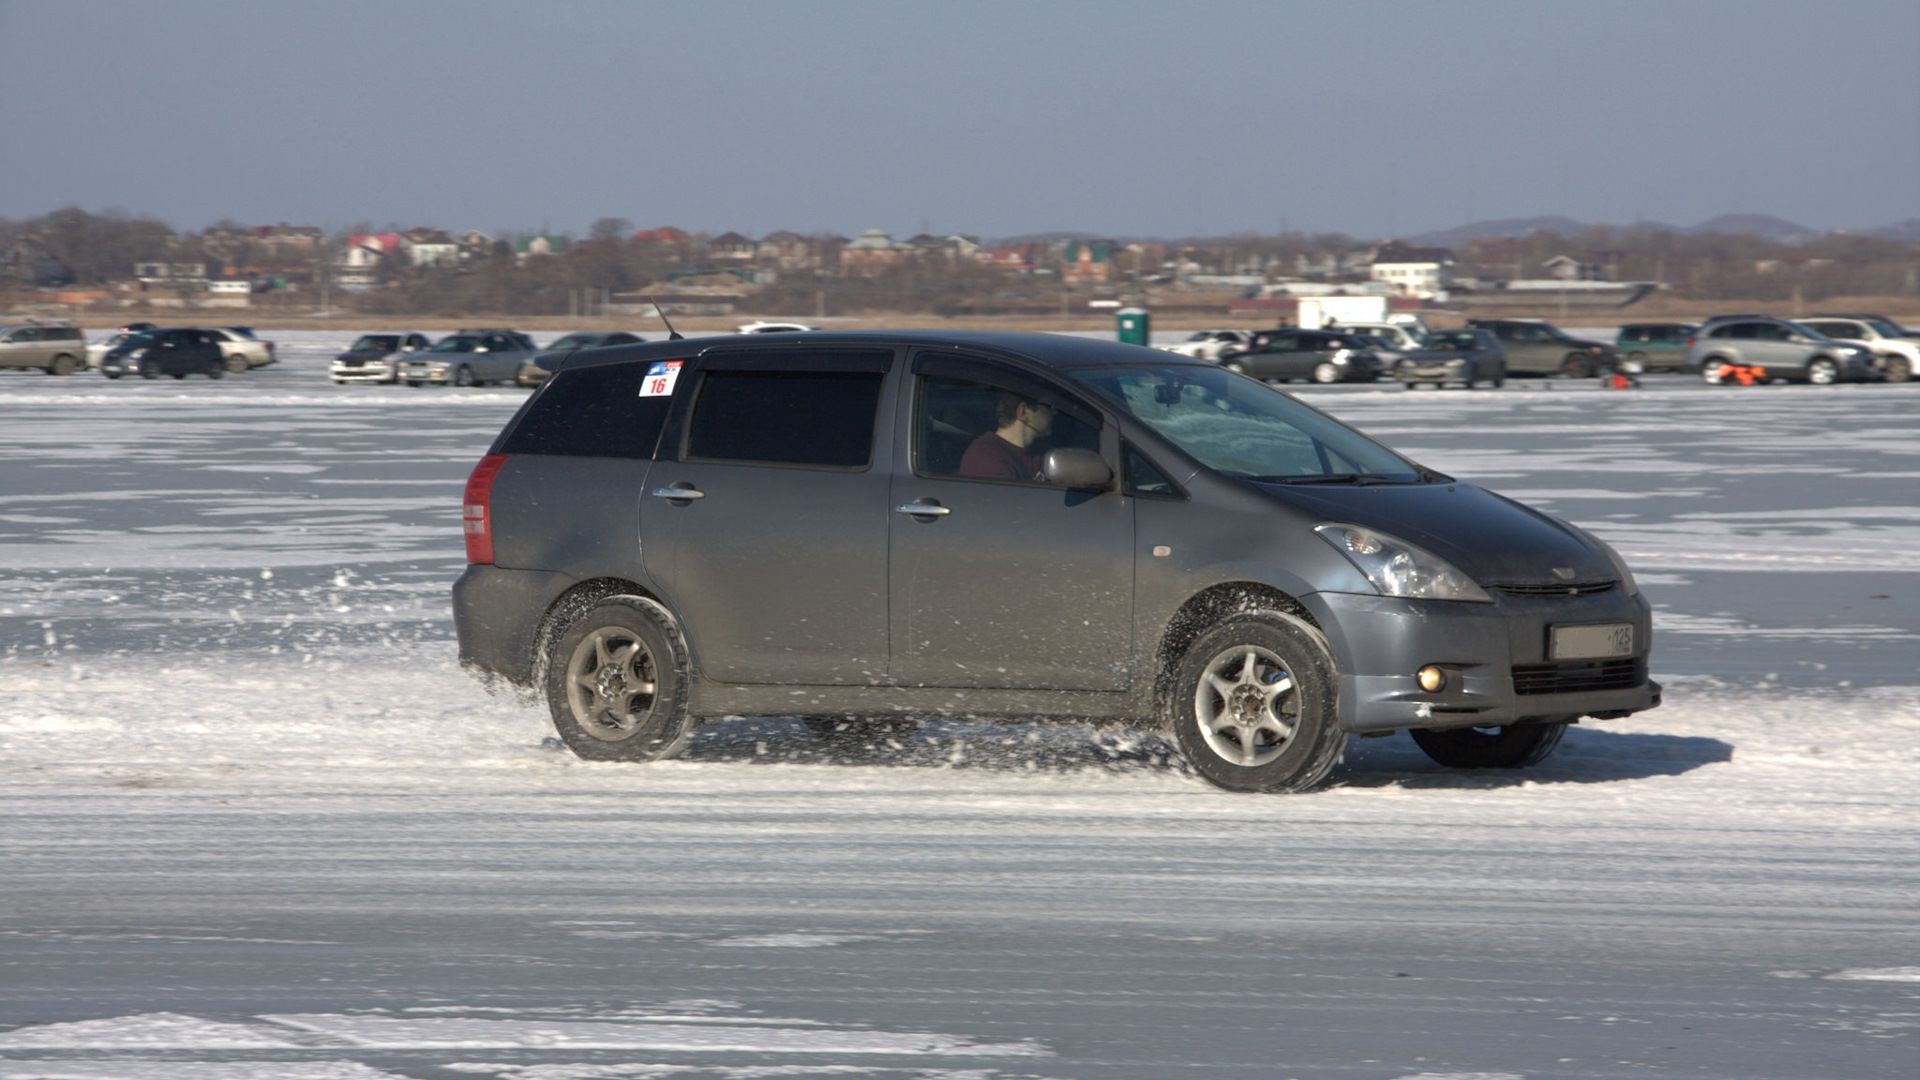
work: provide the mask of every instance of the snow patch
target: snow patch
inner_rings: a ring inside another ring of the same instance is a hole
[[[0,1034],[0,1050],[43,1049],[125,1050],[130,1049],[296,1049],[300,1044],[242,1024],[210,1020],[167,1012],[118,1017],[30,1026]]]
[[[1847,969],[1824,976],[1828,980],[1858,981],[1920,982],[1920,966],[1867,969]]]
[[[405,1080],[409,1078],[355,1062],[252,1061],[248,1062],[195,1062],[172,1060],[88,1060],[80,1061],[0,1061],[0,1080]]]
[[[331,1014],[264,1015],[261,1019],[356,1048],[394,1050],[466,1049],[627,1050],[694,1052],[800,1053],[997,1056],[1037,1056],[1048,1052],[1036,1042],[978,1043],[964,1037],[936,1033],[820,1028],[799,1028],[635,1022],[550,1021],[464,1018],[407,1019]]]
[[[746,948],[813,948],[831,946],[855,941],[878,940],[871,935],[798,933],[783,933],[735,937],[709,942],[711,946]]]

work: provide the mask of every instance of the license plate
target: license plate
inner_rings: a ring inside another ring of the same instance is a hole
[[[1628,623],[1574,626],[1559,626],[1550,628],[1549,660],[1607,658],[1631,656],[1634,652],[1634,626]]]

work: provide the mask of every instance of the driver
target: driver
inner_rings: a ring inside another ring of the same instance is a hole
[[[1041,480],[1041,461],[1032,447],[1051,431],[1055,413],[1052,407],[1007,390],[996,392],[995,409],[997,428],[978,435],[968,447],[961,460],[957,474],[964,477],[1032,482]]]

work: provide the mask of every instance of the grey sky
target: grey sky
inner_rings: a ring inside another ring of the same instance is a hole
[[[25,218],[69,204],[150,214],[186,229],[219,220],[582,231],[599,216],[708,231],[963,232],[999,236],[1046,230],[1169,236],[1292,229],[1402,235],[1488,218],[1562,213],[1580,220],[1697,222],[1724,212],[1772,213],[1816,228],[1866,228],[1920,215],[1920,4],[1912,0],[1580,2],[900,2],[474,2],[0,0],[0,215]]]

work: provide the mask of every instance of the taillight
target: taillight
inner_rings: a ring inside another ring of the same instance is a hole
[[[468,479],[463,500],[463,524],[467,562],[477,564],[493,564],[494,552],[490,507],[492,487],[496,476],[508,460],[508,455],[489,455],[482,458],[473,469]]]

